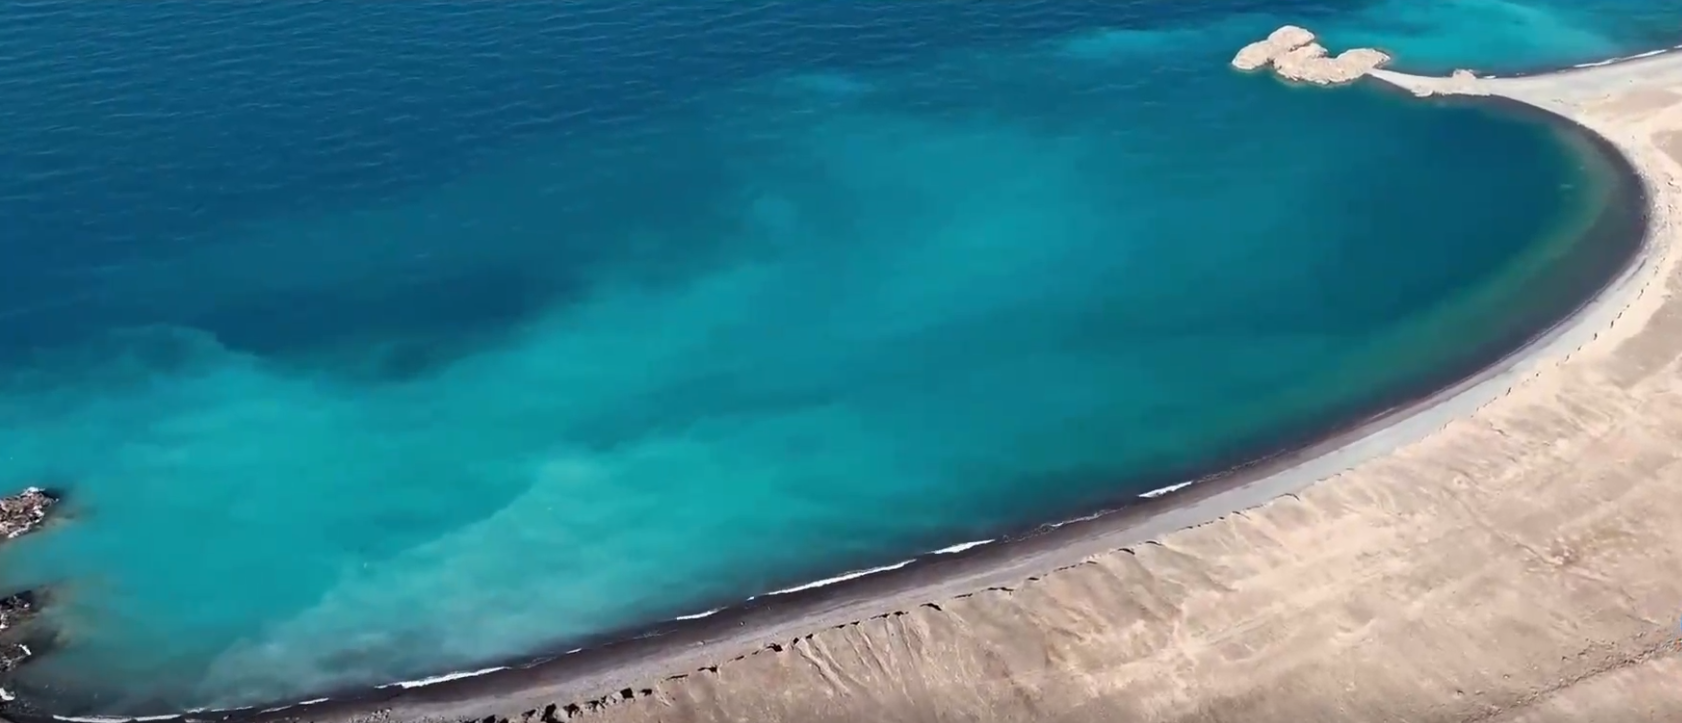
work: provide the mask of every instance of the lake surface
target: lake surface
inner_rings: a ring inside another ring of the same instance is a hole
[[[1517,71],[1592,61],[1682,43],[1682,8],[1654,2],[1167,2],[921,3],[654,1],[334,3],[14,2],[0,14],[0,488],[46,484],[68,492],[65,525],[5,546],[0,572],[8,586],[51,586],[54,645],[5,684],[58,711],[136,713],[262,702],[482,665],[1083,512],[1313,439],[1474,371],[1565,314],[1601,283],[1629,247],[1584,234],[1616,199],[1613,167],[1533,114],[1478,104],[1421,102],[1375,87],[1303,90],[1228,69],[1231,53],[1286,21],[1308,25],[1334,46],[1388,47],[1406,68]]]

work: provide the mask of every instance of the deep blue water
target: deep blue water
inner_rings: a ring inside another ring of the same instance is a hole
[[[1272,450],[1472,369],[1497,349],[1571,308],[1605,258],[1575,241],[1606,199],[1604,166],[1528,115],[1471,105],[1428,105],[1371,87],[1307,91],[1227,69],[1232,51],[1286,21],[1311,26],[1335,46],[1379,44],[1411,68],[1513,71],[1596,60],[1682,42],[1682,10],[1646,1],[1309,3],[1284,1],[964,3],[757,2],[178,2],[18,2],[0,8],[0,488],[45,483],[70,491],[70,523],[6,547],[0,571],[12,585],[54,585],[56,647],[9,684],[69,710],[124,712],[258,701],[456,669],[1066,515]]]

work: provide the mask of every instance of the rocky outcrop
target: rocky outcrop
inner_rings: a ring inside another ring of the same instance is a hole
[[[30,487],[20,493],[0,498],[0,539],[12,539],[32,531],[45,522],[48,512],[59,501],[56,496],[40,488]]]
[[[40,596],[31,590],[0,598],[0,636],[5,637],[0,642],[0,674],[12,670],[35,654],[39,645],[33,645],[17,631],[21,625],[34,617],[39,611],[41,603]]]
[[[0,673],[11,671],[38,653],[43,646],[40,641],[30,639],[24,625],[37,615],[43,602],[39,593],[28,590],[0,598]],[[49,512],[58,502],[59,497],[41,488],[31,487],[18,493],[0,498],[0,544],[38,529],[47,519]]]
[[[1287,53],[1274,61],[1274,69],[1279,76],[1288,80],[1324,85],[1340,84],[1351,82],[1363,76],[1369,71],[1382,66],[1391,59],[1388,55],[1380,51],[1364,48],[1348,50],[1336,56],[1329,56],[1325,48],[1317,43],[1310,43]]]
[[[1233,59],[1231,64],[1236,68],[1247,71],[1256,70],[1268,65],[1278,58],[1291,51],[1314,42],[1316,36],[1311,32],[1295,25],[1286,25],[1274,31],[1266,39],[1244,46]]]
[[[1231,63],[1237,69],[1248,71],[1256,70],[1271,65],[1277,75],[1287,80],[1322,85],[1331,85],[1351,82],[1388,63],[1392,57],[1381,51],[1368,48],[1351,49],[1332,57],[1318,41],[1313,33],[1298,26],[1287,25],[1276,30],[1265,39],[1246,46],[1236,54]]]

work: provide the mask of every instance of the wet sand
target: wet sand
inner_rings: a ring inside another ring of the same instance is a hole
[[[1648,242],[1643,257],[1570,322],[1490,371],[1362,429],[1240,476],[1194,486],[1119,513],[1065,526],[1007,545],[983,546],[838,585],[777,596],[773,602],[653,629],[649,637],[532,667],[380,691],[234,718],[334,720],[868,721],[1497,721],[1682,719],[1676,635],[1682,611],[1682,499],[1665,482],[1682,476],[1682,307],[1669,298],[1682,281],[1674,264],[1682,157],[1682,53],[1596,68],[1507,80],[1453,81],[1374,73],[1404,88],[1500,95],[1567,116],[1604,135],[1627,155],[1652,190]]]

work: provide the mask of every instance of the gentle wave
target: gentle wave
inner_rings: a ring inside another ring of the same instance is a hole
[[[991,538],[989,539],[961,543],[953,545],[933,551],[931,554],[941,555],[956,554],[997,541]]]
[[[1138,495],[1141,498],[1155,498],[1190,486],[1197,483],[1194,481],[1187,481],[1152,490]]]
[[[53,719],[75,723],[144,723],[150,721],[163,721],[180,719],[180,715],[170,714],[172,715],[164,715],[129,717],[90,716],[66,716],[54,715]]]
[[[900,569],[909,565],[916,561],[915,559],[908,559],[893,564],[851,572],[801,585],[766,593],[762,597],[766,597],[790,594],[828,586],[867,576]]]
[[[702,619],[709,617],[723,610],[723,608],[715,608],[700,613],[678,616],[672,619],[676,621],[686,621]]]
[[[1570,67],[1574,68],[1586,68],[1601,67],[1627,61],[1651,57],[1661,55],[1682,49],[1682,45],[1678,45],[1670,48],[1660,49],[1632,55],[1593,62],[1577,64]]]
[[[382,689],[395,687],[405,689],[418,688],[456,680],[480,676],[501,671],[508,670],[506,665],[475,670],[443,674],[415,680],[398,682],[378,687]]]

